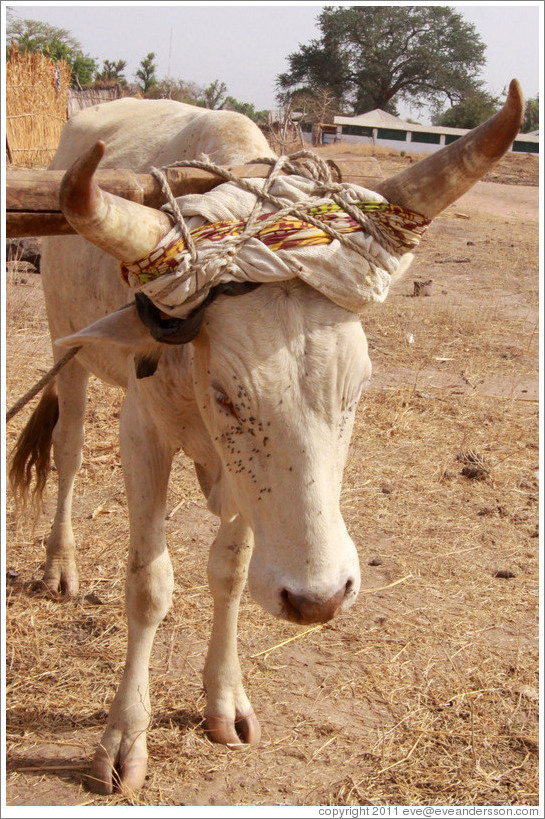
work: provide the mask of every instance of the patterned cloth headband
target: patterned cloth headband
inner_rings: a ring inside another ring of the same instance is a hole
[[[431,222],[420,214],[407,210],[400,206],[386,202],[367,201],[355,203],[355,207],[367,215],[386,236],[390,243],[402,254],[415,248]],[[139,287],[167,273],[177,270],[181,259],[187,251],[187,244],[174,227],[149,255],[131,264],[121,264],[121,271],[126,283]],[[292,216],[285,216],[270,224],[271,213],[265,213],[258,216],[257,222],[269,220],[269,224],[256,234],[256,238],[273,251],[298,247],[328,244],[332,241],[331,236],[314,225]],[[364,230],[362,226],[336,203],[329,202],[309,207],[309,215],[333,227],[338,233],[347,234]],[[196,247],[205,242],[219,242],[223,239],[238,236],[243,232],[248,220],[244,218],[205,224],[190,232]]]

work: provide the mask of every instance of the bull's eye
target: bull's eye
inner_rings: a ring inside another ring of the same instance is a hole
[[[236,418],[237,416],[233,403],[223,389],[217,385],[212,385],[212,395],[215,401],[216,405],[226,412],[232,415]]]

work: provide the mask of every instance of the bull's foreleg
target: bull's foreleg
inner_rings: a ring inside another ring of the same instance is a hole
[[[53,432],[53,451],[58,480],[57,506],[51,531],[47,541],[46,560],[43,583],[52,593],[60,591],[68,595],[76,595],[79,587],[78,574],[75,557],[75,543],[72,525],[72,499],[75,476],[81,467],[86,393],[88,373],[77,361],[72,360],[59,373],[56,377],[59,406],[59,417]]]
[[[126,605],[128,621],[128,649],[123,677],[110,710],[107,727],[94,758],[88,783],[93,792],[111,793],[115,786],[137,790],[144,782],[147,766],[146,731],[150,721],[149,660],[156,629],[170,608],[173,585],[173,573],[166,545],[164,526],[167,488],[173,454],[162,446],[152,424],[147,419],[144,412],[132,398],[130,389],[121,416],[121,452],[130,518],[130,543],[126,582]]]
[[[204,672],[204,682],[207,693],[206,724],[209,737],[219,743],[237,745],[243,742],[254,743],[260,740],[260,727],[243,687],[241,671],[237,651],[237,626],[240,597],[246,580],[249,562],[253,546],[253,535],[249,528],[238,515],[231,523],[222,523],[210,553],[208,565],[208,580],[214,603],[214,614],[212,632]]]

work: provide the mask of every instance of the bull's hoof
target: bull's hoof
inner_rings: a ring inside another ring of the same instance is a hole
[[[59,576],[45,576],[41,582],[42,587],[49,593],[55,596],[61,595],[67,597],[76,597],[79,592],[79,579],[77,575],[63,575]]]
[[[111,758],[103,748],[99,748],[96,752],[91,764],[91,769],[86,778],[86,787],[95,794],[110,795],[116,790],[122,792],[126,790],[135,791],[141,789],[145,781],[147,770],[147,758],[142,757],[129,759],[119,764],[114,764]]]
[[[55,596],[61,595],[67,597],[76,597],[79,591],[79,579],[77,567],[75,561],[70,557],[56,557],[47,559],[41,586],[49,593]]]
[[[242,747],[246,744],[258,744],[261,738],[261,729],[257,717],[252,709],[244,715],[237,712],[235,719],[217,715],[206,715],[206,730],[208,738],[212,741],[217,743],[226,745],[232,748],[238,748]]]

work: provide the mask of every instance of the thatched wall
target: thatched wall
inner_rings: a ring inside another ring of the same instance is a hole
[[[107,88],[87,88],[80,90],[70,88],[68,91],[68,96],[67,113],[69,118],[81,110],[87,107],[100,104],[117,99],[123,95],[121,87],[117,84]]]
[[[63,60],[54,63],[46,56],[40,53],[21,54],[12,46],[6,66],[6,129],[8,161],[16,165],[26,167],[47,166],[56,150],[62,128],[67,118],[67,96],[71,73],[70,65]]]

